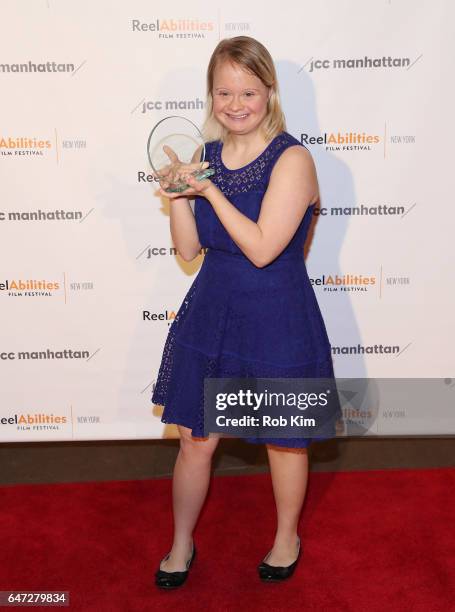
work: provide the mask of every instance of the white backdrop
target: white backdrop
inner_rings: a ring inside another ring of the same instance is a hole
[[[156,438],[175,435],[175,428],[160,424],[161,409],[150,402],[167,330],[202,262],[202,255],[188,264],[172,252],[167,205],[154,195],[155,185],[140,178],[148,173],[145,144],[151,127],[166,114],[183,114],[201,125],[204,114],[206,66],[219,39],[244,34],[257,38],[269,48],[277,68],[288,131],[309,144],[318,171],[322,200],[306,261],[332,344],[337,377],[450,377],[453,373],[453,236],[453,114],[454,5],[450,0],[330,0],[283,2],[265,9],[261,1],[224,3],[87,0],[1,0],[2,36],[0,40],[0,258],[1,341],[0,346],[0,435],[2,441]],[[435,405],[419,433],[455,433],[455,427],[434,425]],[[329,284],[338,277],[369,277],[370,283]],[[397,414],[397,433],[405,432]]]

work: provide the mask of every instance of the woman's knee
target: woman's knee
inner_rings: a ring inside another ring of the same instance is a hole
[[[185,456],[189,456],[203,460],[211,458],[217,446],[219,440],[219,436],[212,436],[204,438],[191,436],[191,430],[183,426],[179,426],[180,438],[180,449]]]

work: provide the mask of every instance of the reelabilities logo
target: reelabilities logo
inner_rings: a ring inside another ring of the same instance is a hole
[[[149,32],[158,34],[158,38],[164,39],[201,38],[205,38],[207,33],[215,33],[215,24],[211,21],[201,21],[197,19],[162,19],[158,18],[152,22],[145,22],[135,19],[131,20],[131,28],[133,32]]]
[[[23,137],[13,137],[9,136],[7,137],[0,135],[0,156],[42,156],[52,150],[52,142],[48,139],[42,139]]]
[[[146,310],[144,310],[142,314],[143,317],[143,321],[166,321],[169,326],[175,319],[176,317],[176,311],[170,311],[166,310],[162,312],[157,313]]]
[[[367,292],[370,287],[376,285],[376,276],[366,276],[355,274],[346,274],[341,276],[328,274],[328,275],[323,274],[321,277],[310,277],[310,281],[313,286],[322,287],[325,292],[336,292],[340,291],[345,292]]]
[[[381,141],[381,137],[378,135],[369,134],[365,132],[343,132],[338,131],[337,133],[333,132],[325,132],[321,135],[317,136],[313,136],[307,133],[300,133],[300,142],[305,145],[312,144],[316,144],[325,145],[326,151],[342,151],[359,150],[369,151],[373,150],[372,145],[378,145]]]
[[[9,417],[0,417],[0,425],[15,425],[19,428],[31,428],[28,426],[39,426],[44,429],[46,425],[54,425],[51,428],[55,429],[57,424],[65,424],[68,422],[67,417],[63,415],[59,415],[40,413],[30,414],[18,413],[20,414],[15,414]]]
[[[44,280],[26,279],[28,280],[18,279],[6,279],[0,283],[0,292],[4,292],[11,297],[29,297],[52,296],[54,292],[59,290],[60,286],[59,282],[55,282]]]

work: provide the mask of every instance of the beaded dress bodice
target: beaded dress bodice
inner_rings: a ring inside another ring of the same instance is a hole
[[[262,153],[254,160],[241,168],[232,170],[226,167],[222,160],[222,153],[223,143],[219,140],[206,143],[206,160],[216,172],[210,179],[223,193],[230,202],[247,217],[256,222],[259,217],[262,201],[267,188],[274,165],[281,153],[287,148],[294,145],[302,146],[298,140],[287,132],[281,132],[270,142]],[[218,218],[210,203],[206,198],[198,196],[195,200],[195,217],[200,242],[203,247],[230,252],[238,255],[245,256],[230,236]],[[290,254],[302,254],[303,246],[311,219],[313,206],[309,206],[304,216],[292,239],[279,257],[286,257]]]

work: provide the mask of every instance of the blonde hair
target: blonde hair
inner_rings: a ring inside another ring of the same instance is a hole
[[[202,128],[202,132],[205,141],[220,140],[224,142],[228,134],[228,130],[216,120],[213,114],[213,94],[212,96],[215,69],[219,62],[228,61],[241,67],[258,77],[265,86],[271,89],[270,96],[267,105],[267,113],[261,126],[265,138],[267,142],[271,140],[281,132],[286,130],[285,117],[281,107],[278,82],[273,60],[268,50],[256,39],[246,36],[239,36],[221,40],[214,50],[210,59],[207,71],[207,91],[206,116]]]

